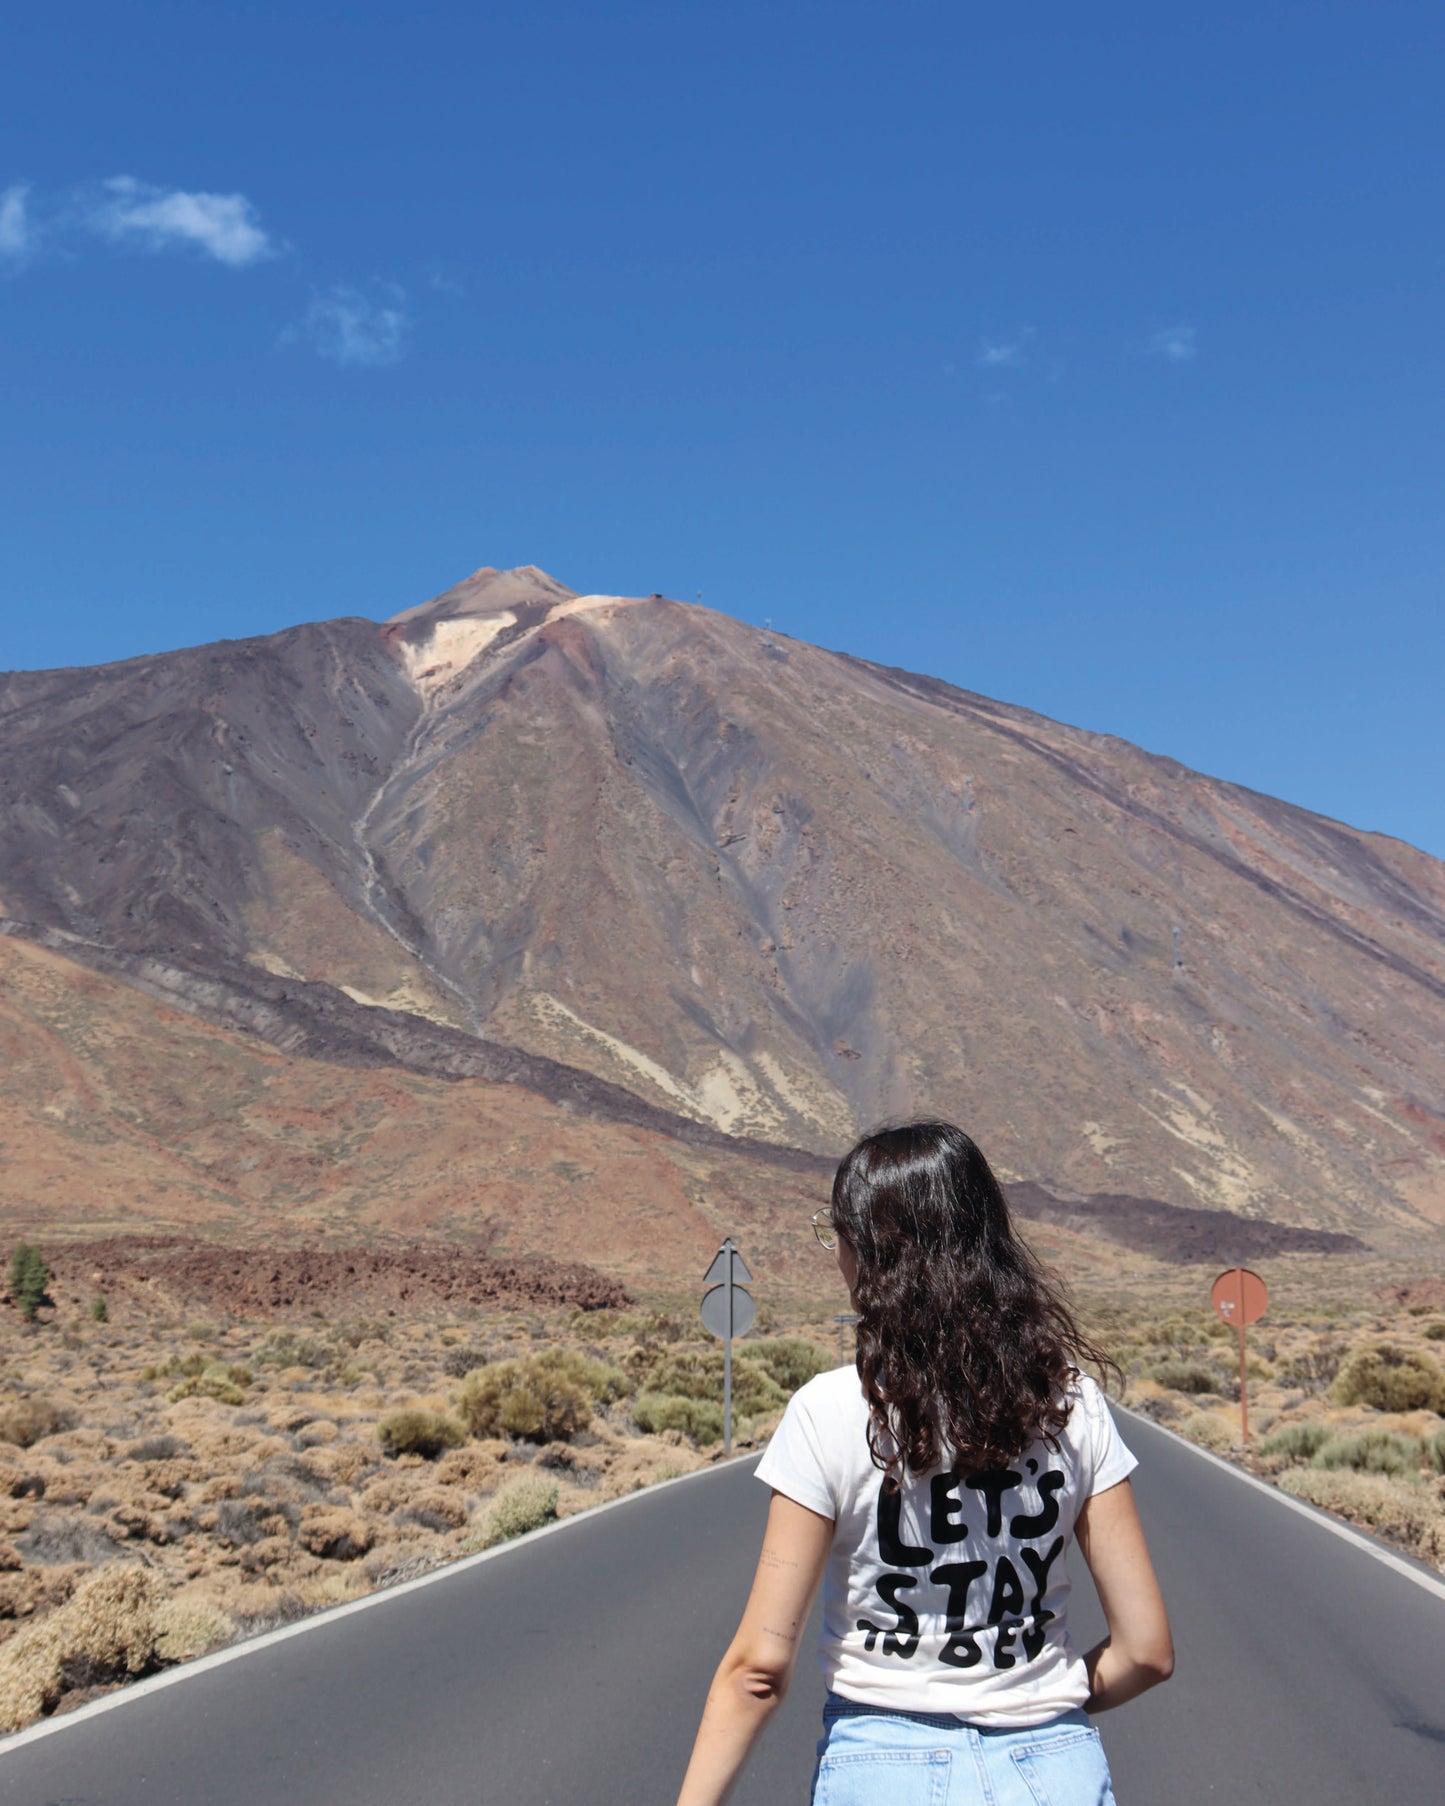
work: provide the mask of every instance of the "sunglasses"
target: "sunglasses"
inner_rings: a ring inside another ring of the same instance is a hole
[[[810,1221],[817,1240],[824,1249],[831,1251],[836,1250],[838,1243],[838,1235],[828,1211],[825,1207],[817,1211],[811,1216]]]

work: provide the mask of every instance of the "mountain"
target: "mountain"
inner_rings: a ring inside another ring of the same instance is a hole
[[[555,1107],[718,1158],[740,1149],[764,1164],[836,1153],[859,1130],[893,1115],[938,1111],[964,1122],[1007,1174],[1062,1198],[1118,1194],[1409,1243],[1445,1220],[1445,866],[1417,851],[985,697],[807,645],[671,599],[580,595],[530,567],[488,570],[382,625],[351,618],[99,668],[0,676],[0,928],[296,1057],[526,1091]]]

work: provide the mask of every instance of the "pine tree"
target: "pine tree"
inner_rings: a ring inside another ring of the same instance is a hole
[[[27,1321],[35,1321],[41,1303],[46,1303],[50,1274],[39,1249],[32,1244],[21,1242],[16,1248],[10,1264],[8,1281],[10,1297],[19,1308]]]

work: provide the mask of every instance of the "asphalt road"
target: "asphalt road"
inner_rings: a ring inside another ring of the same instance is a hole
[[[742,1609],[768,1498],[746,1463],[713,1471],[507,1551],[499,1558],[295,1635],[0,1753],[0,1800],[7,1806],[493,1806],[668,1806],[684,1767],[708,1679]],[[1142,1463],[1135,1484],[1174,1621],[1179,1660],[1174,1682],[1100,1721],[1122,1806],[1203,1806],[1203,1802],[1439,1806],[1445,1803],[1445,1601],[1140,1421],[1123,1426]],[[740,1806],[805,1801],[823,1692],[805,1658],[792,1694],[735,1795]],[[1097,1635],[1098,1613],[1079,1562],[1075,1634]]]

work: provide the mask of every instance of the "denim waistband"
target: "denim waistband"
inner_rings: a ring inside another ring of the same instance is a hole
[[[1071,1724],[1088,1725],[1092,1722],[1082,1708],[1072,1708],[1034,1727],[973,1725],[965,1715],[947,1712],[918,1712],[853,1700],[830,1691],[826,1694],[823,1717],[825,1725],[841,1717],[856,1716],[881,1717],[900,1720],[934,1729],[971,1730],[985,1737],[992,1735],[1017,1736],[1022,1730],[1038,1730]]]

